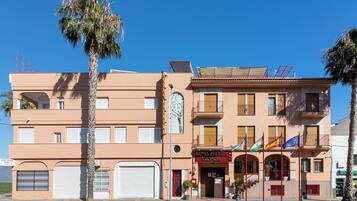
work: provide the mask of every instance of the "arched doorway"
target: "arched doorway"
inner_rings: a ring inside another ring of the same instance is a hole
[[[267,157],[266,156],[265,163],[265,175],[267,178],[268,176],[270,180],[280,180],[285,178],[286,179],[290,179],[290,163],[289,158],[284,155],[283,156],[283,171],[281,171],[281,155],[279,154],[274,154]]]
[[[243,155],[241,155],[235,158],[234,163],[234,175],[235,179],[241,177],[239,178],[243,178],[246,172],[246,166],[247,168],[247,174],[248,180],[253,180],[251,181],[258,180],[259,180],[259,160],[256,156],[250,155],[248,153],[247,158],[245,154]],[[247,159],[247,164],[246,161],[246,157]]]

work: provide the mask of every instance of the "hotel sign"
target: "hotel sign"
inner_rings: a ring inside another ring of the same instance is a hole
[[[194,154],[195,161],[199,163],[226,163],[231,162],[232,158],[232,153],[228,151],[195,151]]]

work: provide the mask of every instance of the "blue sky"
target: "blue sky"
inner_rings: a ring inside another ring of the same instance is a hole
[[[169,60],[190,60],[194,66],[252,66],[267,65],[272,70],[281,65],[293,65],[298,77],[318,77],[325,76],[322,59],[323,52],[335,42],[339,34],[348,29],[357,26],[357,0],[347,0],[342,1],[334,0],[301,0],[297,1],[287,0],[272,0],[268,1],[256,0],[227,0],[221,1],[191,0],[168,1],[164,0],[112,0],[113,11],[121,15],[124,24],[125,36],[122,42],[122,59],[107,59],[100,62],[100,71],[107,71],[111,68],[136,71],[154,71],[169,70],[168,65]],[[72,48],[63,38],[59,31],[57,23],[58,19],[55,14],[60,1],[48,0],[29,1],[23,0],[7,0],[1,2],[0,13],[0,92],[9,91],[8,74],[15,71],[15,58],[16,50],[35,66],[35,70],[39,72],[76,71],[87,71],[87,57],[82,51],[82,46]],[[350,88],[338,85],[332,88],[332,122],[336,122],[347,115],[350,96]],[[12,140],[12,128],[8,125],[0,124],[0,158],[7,158],[7,146]],[[10,122],[8,118],[0,117],[0,122],[6,124]]]

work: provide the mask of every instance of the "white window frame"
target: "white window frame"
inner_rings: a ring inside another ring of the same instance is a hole
[[[54,135],[54,143],[58,144],[62,143],[61,134],[60,132],[55,132]]]
[[[31,144],[35,143],[35,129],[32,127],[23,127],[18,129],[18,142],[22,144]],[[22,133],[27,130],[28,132],[32,131],[32,133]],[[26,136],[22,136],[25,135],[29,135],[32,134],[32,137]]]
[[[138,130],[138,139],[139,143],[148,144],[156,144],[161,142],[161,129],[158,127],[140,127]],[[146,136],[146,138],[142,136],[140,136],[144,134],[149,135],[151,136]],[[147,132],[148,133],[143,133],[143,132]]]
[[[157,109],[158,107],[158,101],[156,97],[145,97],[144,100],[144,109]]]
[[[105,169],[98,169],[100,170],[96,170],[95,173],[93,187],[93,191],[96,192],[109,192],[110,188],[110,184],[109,186],[110,180],[110,175],[109,170]],[[108,184],[105,184],[106,183]]]
[[[116,127],[114,131],[114,136],[115,140],[114,138],[115,143],[126,143],[127,141],[127,128],[125,127]],[[124,136],[121,136],[122,135]]]
[[[96,102],[96,109],[109,109],[109,98],[107,97],[97,97]],[[106,103],[104,102],[100,102],[102,101],[106,101]],[[102,104],[104,105],[101,105]]]
[[[95,141],[96,145],[98,142],[98,144],[105,143],[103,144],[108,143],[106,144],[110,143],[110,127],[102,127],[98,128],[95,128],[95,135],[96,143]],[[98,136],[100,135],[107,135],[105,136]]]
[[[64,103],[65,105],[64,98],[62,97],[58,97],[57,99],[58,105],[58,109],[64,109]]]

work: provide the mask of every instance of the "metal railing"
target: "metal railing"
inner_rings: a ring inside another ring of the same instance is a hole
[[[238,115],[255,115],[255,104],[241,104],[239,105],[238,106]]]
[[[199,113],[219,113],[223,112],[223,101],[198,101],[198,103],[194,110],[194,112]]]
[[[223,136],[218,137],[218,135],[198,135],[194,140],[194,147],[219,147],[223,146]]]

